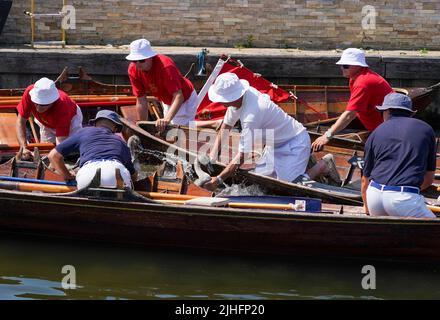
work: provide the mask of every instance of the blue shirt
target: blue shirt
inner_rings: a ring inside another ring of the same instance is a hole
[[[80,130],[65,140],[56,147],[56,150],[64,157],[71,153],[79,150],[80,154],[80,168],[88,161],[93,160],[117,160],[123,164],[132,175],[135,171],[131,158],[130,151],[125,142],[118,136],[113,133],[110,129],[102,127],[85,127]]]
[[[368,139],[365,146],[365,156],[364,175],[378,183],[391,186],[407,186],[420,187],[423,182],[426,171],[435,171],[436,167],[436,148],[435,135],[433,130],[429,125],[422,121],[417,119],[403,116],[393,116],[378,127],[373,132]]]

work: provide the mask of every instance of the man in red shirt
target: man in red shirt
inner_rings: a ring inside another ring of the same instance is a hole
[[[27,149],[26,128],[26,122],[31,115],[35,116],[35,121],[40,128],[40,138],[41,142],[50,142],[58,144],[72,134],[82,128],[82,121],[83,117],[80,109],[72,99],[64,92],[56,88],[55,83],[51,80],[47,78],[42,78],[33,85],[30,85],[25,91],[20,102],[17,106],[18,115],[16,125],[16,132],[19,143],[23,150],[23,159],[28,159],[32,153]]]
[[[128,68],[128,73],[132,86],[133,93],[137,98],[137,107],[138,115],[141,120],[147,119],[147,114],[148,106],[146,96],[148,93],[156,97],[163,103],[164,111],[164,118],[156,120],[156,125],[161,132],[170,123],[181,125],[187,125],[195,118],[197,103],[197,95],[191,82],[187,79],[183,77],[173,61],[168,57],[164,55],[155,53],[152,49],[148,40],[144,39],[139,39],[134,41],[130,45],[130,54],[125,58],[131,62]]]
[[[375,107],[382,104],[385,96],[394,91],[385,79],[376,73],[370,70],[365,60],[365,55],[363,51],[355,48],[349,48],[344,51],[340,59],[336,64],[341,66],[343,76],[350,79],[349,83],[351,95],[346,109],[337,120],[324,135],[315,140],[312,145],[313,151],[318,151],[336,134],[345,128],[357,116],[366,129],[371,132],[383,122],[381,114],[377,111]]]

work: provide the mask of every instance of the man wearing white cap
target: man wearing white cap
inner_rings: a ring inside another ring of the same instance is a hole
[[[27,144],[26,135],[26,122],[31,115],[35,116],[35,121],[40,128],[40,138],[41,142],[50,142],[58,144],[70,135],[82,128],[82,123],[83,117],[80,109],[72,99],[64,92],[56,88],[55,82],[47,78],[42,78],[33,85],[30,85],[25,91],[20,102],[17,106],[18,116],[16,126],[17,137],[20,145],[23,149],[23,158],[27,159],[32,153],[26,148]]]
[[[351,95],[346,110],[332,126],[326,131],[324,135],[315,140],[312,145],[314,151],[320,150],[324,145],[328,143],[333,136],[348,126],[349,123],[357,117],[366,129],[371,132],[383,122],[380,113],[376,111],[375,106],[381,104],[385,96],[394,91],[386,80],[378,74],[370,70],[365,60],[365,55],[362,50],[354,48],[350,48],[343,51],[341,58],[336,64],[341,66],[343,76],[350,79],[349,83]]]
[[[223,181],[232,175],[235,171],[253,151],[253,145],[256,136],[261,133],[262,143],[266,145],[262,158],[258,162],[254,172],[290,182],[305,173],[310,154],[310,138],[304,126],[286,113],[270,100],[269,96],[260,92],[249,85],[248,81],[239,78],[233,73],[224,73],[219,75],[208,91],[209,99],[214,102],[222,103],[228,108],[219,134],[211,151],[210,158],[216,159],[222,140],[223,130],[230,130],[240,118],[242,129],[238,153],[235,159],[230,162],[223,172],[203,185],[204,188],[212,190],[221,185]],[[313,178],[329,169],[325,162],[321,161],[307,173]]]
[[[181,125],[188,125],[190,121],[194,120],[196,112],[197,95],[191,82],[182,76],[172,59],[164,55],[155,53],[152,49],[149,41],[145,39],[140,39],[133,41],[130,45],[130,54],[125,58],[131,62],[128,68],[128,73],[132,86],[133,93],[137,98],[137,109],[140,120],[146,120],[148,107],[146,96],[148,93],[156,97],[163,103],[164,111],[164,118],[156,121],[157,128],[161,131],[170,123]]]
[[[411,100],[408,96],[397,93],[390,93],[385,98],[381,106],[377,106],[377,110],[383,113],[384,122],[369,136],[365,146],[365,161],[362,182],[362,193],[367,211],[372,215],[387,216],[420,217],[435,218],[434,214],[428,209],[420,192],[432,184],[436,167],[436,144],[434,131],[429,125],[422,121],[411,117],[413,113]]]

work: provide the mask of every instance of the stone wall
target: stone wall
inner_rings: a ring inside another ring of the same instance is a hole
[[[372,1],[350,0],[267,0],[261,1],[249,0],[88,0],[66,0],[67,4],[76,7],[76,29],[67,31],[68,44],[126,44],[135,39],[142,37],[148,38],[154,45],[197,46],[211,47],[216,46],[248,46],[259,47],[321,49],[354,46],[367,48],[388,49],[440,49],[440,1],[415,0],[380,0]],[[13,6],[0,40],[1,44],[21,44],[30,42],[30,19],[23,14],[23,10],[30,10],[30,0],[13,0]],[[53,18],[41,20],[37,24],[37,37],[42,40],[59,40],[59,22]],[[57,12],[60,8],[63,0],[35,0],[39,13]]]

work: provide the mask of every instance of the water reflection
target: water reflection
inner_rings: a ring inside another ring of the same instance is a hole
[[[248,257],[215,253],[202,253],[189,250],[179,251],[85,243],[1,236],[0,245],[0,299],[387,299],[404,298],[409,299],[440,298],[440,276],[435,265],[404,264],[390,262],[337,260],[297,259],[285,259],[274,257]],[[361,286],[362,275],[361,270],[364,264],[373,264],[377,271],[377,290],[363,290]],[[62,288],[61,281],[64,276],[61,272],[62,267],[69,264],[74,266],[76,270],[78,288],[74,290],[66,290]]]

